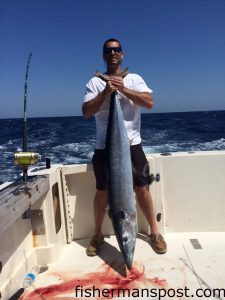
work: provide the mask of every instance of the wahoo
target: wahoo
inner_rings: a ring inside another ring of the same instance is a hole
[[[133,190],[133,183],[130,150],[130,146],[125,126],[122,112],[117,92],[114,92],[111,96],[108,124],[106,138],[106,155],[108,174],[108,196],[109,214],[111,218],[114,230],[120,249],[125,261],[126,266],[131,270],[136,240],[136,207]]]

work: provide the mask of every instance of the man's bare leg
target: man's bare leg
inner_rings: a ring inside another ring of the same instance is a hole
[[[159,233],[154,211],[153,202],[150,192],[147,186],[139,187],[141,186],[136,186],[135,189],[135,191],[139,205],[149,224],[151,234],[157,234]]]
[[[142,211],[144,214],[149,224],[151,233],[149,237],[149,242],[152,247],[153,250],[158,254],[162,254],[166,253],[167,249],[167,245],[164,239],[160,233],[159,234],[158,227],[156,221],[153,204],[152,198],[148,187],[146,186],[144,187],[136,187],[135,190],[137,198],[138,201]]]
[[[94,208],[94,212],[95,230],[95,236],[97,237],[101,235],[101,231],[106,211],[107,205],[107,192],[106,190],[100,191],[102,190],[97,190],[94,199],[94,204],[93,202]]]
[[[95,226],[94,235],[89,244],[86,250],[87,255],[90,256],[94,256],[98,254],[100,252],[102,244],[104,240],[104,238],[102,234],[102,226],[106,211],[107,203],[107,191],[103,191],[97,190],[95,195],[93,204],[94,208],[94,218]]]

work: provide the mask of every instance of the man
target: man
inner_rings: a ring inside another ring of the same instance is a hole
[[[117,39],[108,39],[103,46],[103,58],[107,67],[106,74],[110,79],[106,82],[98,77],[94,77],[86,84],[86,92],[82,109],[84,117],[89,117],[95,114],[97,134],[97,139],[95,152],[92,159],[94,172],[96,179],[96,193],[94,199],[94,210],[95,230],[94,235],[88,246],[86,251],[88,256],[95,256],[100,252],[102,244],[104,240],[101,230],[107,206],[107,174],[105,157],[104,152],[110,102],[111,94],[115,91],[119,92],[120,102],[124,118],[124,121],[131,147],[131,158],[132,162],[134,186],[137,199],[142,210],[149,224],[151,233],[149,237],[150,244],[155,252],[159,254],[164,254],[167,250],[167,246],[165,241],[159,233],[154,213],[153,203],[149,189],[150,180],[148,163],[141,145],[140,129],[141,107],[151,109],[153,105],[152,90],[148,88],[143,79],[138,74],[129,74],[123,78],[121,76],[122,71],[121,66],[123,55],[121,44]]]

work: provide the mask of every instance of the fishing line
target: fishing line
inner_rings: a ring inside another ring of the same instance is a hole
[[[35,54],[33,54],[34,59],[36,59],[36,60],[48,74],[49,75],[54,79],[56,80],[56,79],[55,75],[54,75],[43,61]]]

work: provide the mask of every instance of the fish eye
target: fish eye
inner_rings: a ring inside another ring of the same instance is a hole
[[[124,211],[121,210],[120,213],[120,218],[124,218],[123,219],[125,218],[125,214]]]

